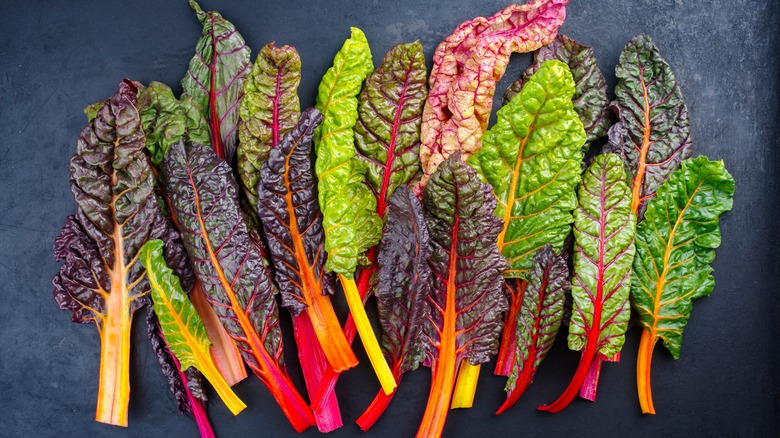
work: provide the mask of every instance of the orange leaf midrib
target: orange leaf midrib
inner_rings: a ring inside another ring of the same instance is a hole
[[[503,255],[505,237],[512,215],[513,206],[517,198],[516,193],[519,176],[520,168],[525,161],[523,156],[525,147],[533,129],[534,131],[534,125],[533,123],[529,126],[528,135],[521,139],[511,179],[512,177],[509,191],[509,195],[505,204],[503,219],[503,227],[497,239],[497,245],[499,250]]]
[[[645,105],[643,133],[643,142],[640,151],[637,172],[633,182],[632,195],[632,210],[636,215],[642,200],[642,188],[647,165],[646,158],[651,144],[650,140],[650,136],[652,128],[650,120],[650,107],[648,91],[644,78],[644,69],[640,66],[640,83],[643,90],[643,96]]]

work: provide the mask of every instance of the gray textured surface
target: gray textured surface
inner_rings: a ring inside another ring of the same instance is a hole
[[[633,35],[644,32],[652,36],[678,77],[690,110],[696,153],[724,159],[737,182],[734,211],[722,219],[723,243],[715,262],[716,287],[712,297],[698,301],[685,334],[681,358],[676,362],[663,350],[657,348],[652,372],[657,417],[642,417],[636,399],[634,369],[639,331],[629,333],[621,363],[604,365],[597,404],[578,400],[556,417],[536,412],[533,407],[553,400],[564,388],[577,365],[578,354],[566,350],[561,338],[541,369],[534,384],[514,409],[498,418],[491,414],[503,399],[503,380],[483,370],[475,409],[450,412],[446,430],[447,436],[619,436],[778,436],[780,367],[777,279],[780,274],[778,251],[778,154],[780,14],[774,1],[573,0],[562,32],[594,48],[611,88],[619,52]],[[184,1],[98,2],[4,2],[0,6],[0,275],[0,436],[66,437],[92,435],[126,437],[197,436],[193,420],[178,415],[138,321],[134,335],[130,429],[113,428],[93,422],[100,343],[94,327],[72,324],[51,298],[50,280],[57,267],[51,254],[51,242],[74,204],[68,189],[68,162],[85,119],[80,109],[111,94],[122,77],[164,81],[177,89],[201,28]],[[353,24],[363,29],[372,45],[375,63],[394,44],[420,38],[429,60],[436,45],[462,21],[499,10],[507,1],[441,2],[428,0],[295,2],[279,1],[204,2],[204,7],[218,7],[239,29],[255,52],[268,41],[297,46],[303,62],[302,105],[312,105],[318,81]],[[236,389],[250,407],[234,419],[218,401],[211,404],[211,419],[220,436],[277,436],[294,434],[263,385],[251,377]],[[416,430],[426,399],[430,372],[421,369],[405,378],[396,399],[372,432],[376,436],[411,436]],[[365,360],[338,384],[345,426],[332,436],[358,436],[360,432],[352,422],[373,397],[377,387]],[[518,56],[499,88],[496,99],[529,61]],[[288,361],[294,363],[293,346],[288,342]]]

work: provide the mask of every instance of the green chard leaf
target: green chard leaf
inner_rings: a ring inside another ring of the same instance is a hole
[[[582,351],[580,363],[572,380],[562,395],[555,402],[539,409],[551,412],[558,412],[567,406],[576,396],[587,376],[589,370],[597,357],[612,357],[622,349],[630,315],[629,299],[631,267],[635,252],[634,241],[636,218],[631,209],[630,189],[627,185],[622,161],[614,154],[598,155],[584,174],[578,197],[579,205],[575,211],[574,234],[575,238],[574,257],[574,276],[572,283],[573,310],[569,327],[568,343],[570,349]]]
[[[258,54],[254,65],[244,84],[244,95],[239,109],[240,119],[238,127],[239,144],[237,152],[238,160],[238,171],[243,194],[246,196],[252,216],[257,208],[257,188],[262,164],[268,157],[270,152],[281,140],[285,133],[294,127],[300,115],[300,106],[297,90],[301,77],[301,60],[294,47],[286,46],[276,47],[273,42],[263,47]]]
[[[364,34],[360,29],[352,28],[352,34],[335,57],[333,65],[325,74],[319,86],[315,107],[323,114],[323,123],[316,129],[314,139],[316,156],[315,170],[318,177],[319,202],[323,212],[323,224],[325,232],[325,248],[328,254],[326,268],[352,279],[359,259],[366,250],[380,242],[382,222],[376,213],[376,199],[364,183],[365,165],[355,157],[353,128],[358,118],[358,104],[357,97],[363,81],[373,69],[370,49]]]
[[[455,153],[442,163],[425,187],[422,200],[426,224],[430,233],[429,262],[433,276],[433,285],[428,301],[430,315],[425,324],[426,363],[432,368],[432,382],[428,402],[418,436],[440,436],[446,419],[458,370],[467,361],[472,365],[488,362],[497,351],[507,301],[502,289],[502,272],[509,266],[495,243],[501,228],[501,220],[493,214],[496,204],[490,185],[481,183],[473,169],[461,161],[460,153]]]
[[[366,166],[366,180],[377,200],[377,213],[381,219],[393,193],[397,187],[408,184],[419,176],[420,166],[419,156],[421,115],[427,92],[427,73],[422,45],[418,42],[396,45],[385,56],[382,64],[366,80],[366,84],[359,97],[358,118],[354,128],[357,156]]]
[[[194,57],[190,61],[188,70],[181,82],[184,91],[182,97],[191,97],[205,112],[210,124],[211,143],[218,156],[232,164],[237,145],[239,113],[239,104],[244,92],[244,82],[251,69],[251,51],[240,34],[232,23],[225,19],[217,12],[204,12],[194,0],[189,0],[190,6],[203,26],[202,36],[197,43]]]
[[[105,102],[101,101],[91,104],[84,108],[83,112],[87,118],[88,122],[93,120],[97,115],[98,111],[102,108]]]
[[[149,280],[154,311],[157,316],[167,346],[178,361],[179,371],[183,371],[191,367],[201,371],[217,392],[219,396],[234,415],[247,407],[235,394],[216,368],[210,354],[211,343],[207,334],[205,325],[179,283],[179,279],[167,265],[163,257],[163,240],[150,240],[140,250],[139,257],[146,270]]]
[[[513,368],[506,385],[507,399],[496,414],[499,414],[513,406],[531,383],[540,364],[544,359],[552,346],[564,316],[564,306],[566,291],[570,288],[569,271],[566,261],[553,250],[552,246],[546,245],[535,254],[533,267],[529,274],[528,282],[523,291],[522,304],[517,314],[515,332],[517,341],[516,356]]]
[[[649,202],[644,221],[637,227],[637,252],[634,260],[631,292],[632,304],[644,329],[650,332],[653,344],[660,338],[675,359],[679,358],[683,331],[690,315],[693,300],[710,295],[714,286],[713,270],[710,265],[715,257],[715,250],[721,243],[718,217],[731,209],[735,185],[732,177],[727,171],[722,161],[709,161],[705,156],[682,162],[682,164],[658,190],[654,199]]]
[[[146,148],[154,165],[160,166],[170,146],[180,140],[195,142],[200,144],[209,145],[210,137],[208,124],[202,112],[202,108],[189,96],[180,100],[176,99],[171,89],[165,84],[158,82],[152,82],[138,94],[138,108],[146,138]]]
[[[693,150],[688,113],[681,90],[669,65],[662,57],[650,38],[644,34],[633,38],[622,52],[616,70],[619,82],[615,89],[616,100],[612,102],[611,107],[617,115],[617,122],[609,129],[609,143],[603,150],[621,155],[632,182],[632,209],[641,220],[646,203],[654,196],[657,189],[679,166],[682,161],[690,157]]]
[[[468,161],[492,187],[497,200],[496,215],[503,220],[503,229],[498,238],[498,246],[512,267],[504,273],[505,277],[526,279],[533,264],[534,254],[546,244],[550,243],[555,251],[559,251],[571,229],[572,211],[576,206],[576,187],[580,180],[582,154],[581,150],[586,138],[582,124],[573,108],[572,97],[575,91],[573,78],[566,64],[559,61],[547,61],[531,76],[521,92],[497,112],[498,122],[483,136],[483,148]]]
[[[597,64],[593,48],[582,45],[565,35],[559,35],[550,43],[542,47],[534,53],[534,62],[524,72],[521,78],[511,84],[505,92],[504,101],[505,105],[521,90],[523,86],[545,61],[552,60],[558,60],[567,64],[573,76],[576,90],[573,97],[574,108],[583,124],[588,139],[582,148],[586,149],[594,141],[605,136],[611,123],[610,115],[608,110],[609,104],[606,81]]]

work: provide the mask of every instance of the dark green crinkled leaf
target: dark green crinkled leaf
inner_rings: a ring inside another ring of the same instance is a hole
[[[675,359],[679,357],[683,333],[692,309],[692,300],[710,295],[714,286],[713,269],[710,265],[715,257],[715,250],[721,242],[718,218],[722,213],[731,210],[734,190],[734,180],[727,171],[722,161],[710,161],[705,157],[699,157],[684,162],[657,191],[656,197],[649,202],[644,219],[637,228],[636,257],[633,264],[633,279],[631,291],[632,304],[643,327],[651,333],[653,344],[659,337]]]
[[[466,358],[472,365],[488,362],[497,351],[507,301],[502,289],[502,272],[509,266],[495,244],[502,223],[493,213],[497,203],[489,185],[481,183],[474,170],[461,161],[460,153],[456,152],[442,163],[424,188],[422,203],[425,209],[425,221],[430,234],[429,262],[433,276],[433,287],[429,296],[430,316],[425,327],[427,362],[437,367],[457,366]],[[454,357],[443,357],[439,354],[442,350],[454,352]],[[446,298],[451,293],[457,294],[451,301]],[[446,348],[445,344],[452,345],[452,349]],[[454,323],[448,320],[455,316]],[[454,308],[448,306],[450,301]]]
[[[582,125],[573,107],[572,96],[575,92],[574,81],[567,65],[559,61],[546,61],[532,77],[520,93],[498,112],[498,122],[482,137],[483,147],[469,162],[491,186],[498,202],[495,215],[502,219],[503,229],[498,238],[498,246],[512,267],[503,274],[507,277],[526,278],[533,264],[533,255],[546,244],[551,244],[556,251],[560,250],[571,228],[572,212],[576,205],[575,189],[580,179],[582,154],[581,150],[586,138]]]
[[[191,59],[188,70],[181,82],[183,89],[183,97],[191,97],[204,111],[210,123],[211,135],[211,144],[219,156],[231,164],[237,147],[239,112],[239,104],[244,92],[244,82],[251,69],[250,50],[243,38],[232,23],[225,19],[217,12],[204,12],[194,0],[188,2],[203,26],[202,35],[196,45],[195,56]]]
[[[397,377],[406,372],[416,369],[424,357],[424,346],[423,329],[429,310],[426,302],[431,289],[431,272],[428,263],[429,237],[420,203],[408,187],[400,186],[390,198],[387,213],[387,220],[378,256],[379,265],[378,282],[375,294],[378,303],[379,321],[383,329],[382,340],[382,349],[392,370],[396,370]]]
[[[354,129],[358,158],[366,164],[366,179],[377,200],[377,214],[382,217],[390,197],[397,187],[410,183],[420,171],[419,153],[421,116],[427,92],[425,59],[422,46],[419,42],[395,45],[385,56],[382,64],[366,80],[366,84],[359,97],[358,119]]]
[[[573,97],[574,108],[583,124],[587,136],[587,140],[583,147],[586,149],[593,141],[606,136],[607,130],[611,124],[611,118],[608,110],[609,102],[606,81],[597,64],[593,48],[582,45],[565,35],[558,35],[550,44],[543,46],[534,53],[534,62],[524,72],[521,78],[510,85],[504,95],[504,101],[505,105],[518,93],[529,79],[541,66],[546,60],[558,60],[567,64],[573,76],[576,90]]]
[[[679,166],[681,162],[692,155],[692,145],[688,112],[680,88],[670,67],[663,59],[649,37],[645,35],[638,35],[622,51],[616,71],[619,82],[615,89],[616,100],[610,105],[617,115],[617,121],[609,131],[609,142],[604,151],[616,153],[622,157],[632,182],[632,208],[641,220],[642,214],[648,200],[652,198],[658,188]]]
[[[620,158],[612,153],[598,156],[585,172],[579,191],[579,205],[575,212],[574,233],[575,237],[574,260],[574,277],[572,281],[573,310],[568,338],[569,348],[573,350],[585,350],[586,346],[606,357],[612,357],[622,349],[630,315],[629,298],[631,267],[635,252],[634,241],[636,219],[630,208],[630,190],[626,183],[625,172]]]
[[[258,54],[253,67],[244,84],[244,95],[240,107],[238,159],[238,171],[243,192],[249,203],[251,215],[255,215],[257,207],[257,184],[260,178],[260,169],[270,152],[281,140],[284,134],[295,126],[300,115],[300,106],[297,90],[301,76],[301,60],[294,47],[286,46],[276,47],[273,42],[263,47]]]
[[[166,152],[170,146],[180,140],[189,141],[208,145],[210,140],[209,128],[202,109],[190,96],[179,101],[168,86],[159,82],[151,82],[148,87],[140,92],[138,98],[138,108],[146,139],[146,148],[149,152],[151,160],[155,166],[159,166],[162,162]]]
[[[365,165],[357,159],[354,145],[353,128],[358,117],[357,97],[363,81],[373,68],[369,45],[363,32],[356,28],[352,28],[352,34],[335,57],[333,65],[323,77],[318,89],[316,107],[323,115],[323,122],[315,132],[314,142],[317,156],[315,167],[318,178],[319,202],[322,209],[325,234],[325,248],[328,254],[326,268],[352,279],[360,257],[366,250],[378,243],[381,237],[382,220],[376,215],[376,200],[364,182]]]
[[[516,335],[517,343],[516,358],[513,369],[506,386],[507,391],[512,390],[519,376],[527,371],[529,384],[533,380],[536,370],[551,348],[561,324],[566,291],[570,288],[568,267],[565,260],[557,254],[550,245],[546,245],[535,254],[533,267],[529,274],[528,283],[524,291],[522,306],[517,314]]]

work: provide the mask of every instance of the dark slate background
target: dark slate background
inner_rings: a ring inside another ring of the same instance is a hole
[[[634,372],[639,330],[629,332],[621,364],[605,364],[597,404],[576,400],[567,410],[554,416],[534,411],[534,407],[557,397],[572,376],[580,354],[566,350],[563,336],[541,368],[535,382],[514,409],[498,418],[492,414],[503,399],[503,380],[483,369],[475,408],[450,412],[446,430],[447,436],[708,436],[778,436],[779,417],[778,279],[778,145],[779,14],[776,2],[737,0],[593,0],[571,2],[562,32],[593,47],[611,88],[615,83],[614,68],[621,50],[634,34],[650,33],[679,78],[690,112],[696,153],[725,160],[737,183],[734,210],[722,219],[723,244],[714,263],[716,286],[713,296],[696,302],[679,362],[657,347],[652,373],[657,416],[642,416],[637,403]],[[95,327],[76,325],[52,300],[50,281],[57,267],[50,252],[54,236],[75,206],[68,188],[68,161],[85,121],[81,108],[110,95],[124,76],[143,82],[164,81],[180,91],[178,82],[187,67],[201,28],[185,1],[106,2],[102,1],[2,1],[0,10],[0,254],[0,437],[88,436],[145,437],[198,436],[194,421],[178,414],[137,317],[135,324],[131,380],[130,429],[111,427],[93,422],[97,386],[99,342]],[[313,105],[316,86],[353,25],[363,29],[371,43],[375,64],[393,44],[421,39],[429,60],[436,45],[462,22],[478,15],[490,15],[508,4],[507,0],[442,2],[433,0],[371,1],[208,1],[203,8],[217,8],[236,25],[255,52],[268,41],[297,46],[303,62],[302,105]],[[252,376],[236,388],[250,408],[234,419],[217,399],[210,406],[210,417],[220,437],[294,435],[272,397],[258,380]],[[391,407],[372,432],[376,436],[411,436],[416,430],[426,401],[430,376],[424,368],[406,377]],[[378,390],[366,360],[337,386],[345,425],[332,436],[359,436],[354,420]],[[527,56],[516,56],[497,91],[497,97],[530,61]],[[287,342],[288,362],[295,362],[293,345]],[[293,366],[292,375],[301,383],[299,371]],[[314,427],[305,436],[318,435]]]

